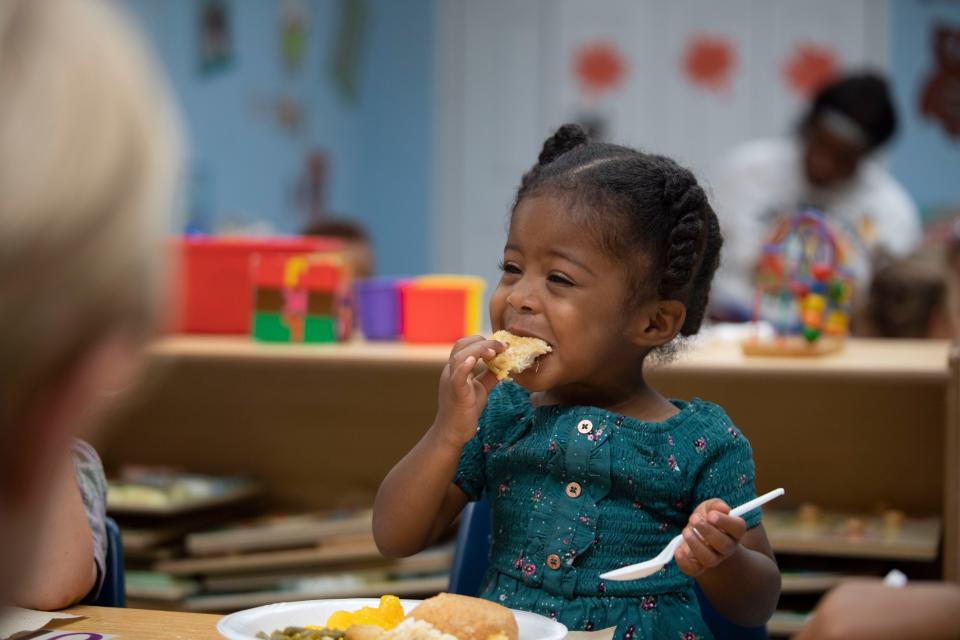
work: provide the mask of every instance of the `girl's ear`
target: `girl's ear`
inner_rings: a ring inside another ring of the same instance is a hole
[[[682,302],[675,300],[654,300],[642,305],[637,311],[633,325],[631,339],[636,345],[652,349],[663,345],[671,341],[680,331],[685,320],[686,310]]]

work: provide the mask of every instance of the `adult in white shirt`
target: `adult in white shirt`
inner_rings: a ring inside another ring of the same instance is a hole
[[[845,76],[817,93],[793,138],[751,141],[733,150],[723,161],[712,181],[713,202],[721,222],[725,242],[721,267],[714,282],[713,314],[726,320],[744,320],[750,317],[754,295],[754,271],[764,245],[776,219],[811,206],[823,212],[832,226],[844,236],[852,249],[851,266],[859,283],[864,286],[870,278],[870,256],[882,248],[896,256],[911,252],[921,240],[920,214],[904,189],[872,156],[891,139],[896,129],[896,115],[885,80],[872,73]]]

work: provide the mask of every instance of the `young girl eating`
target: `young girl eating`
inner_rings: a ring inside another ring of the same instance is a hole
[[[692,587],[695,579],[719,613],[741,625],[763,625],[773,612],[779,595],[781,577],[756,510],[742,518],[727,516],[730,508],[754,498],[754,467],[750,445],[719,406],[703,401],[668,401],[644,381],[646,356],[699,331],[722,242],[717,218],[693,175],[670,159],[619,146],[589,142],[581,127],[566,124],[545,142],[537,164],[523,178],[514,205],[502,263],[503,274],[489,304],[493,329],[544,340],[552,349],[532,367],[499,384],[491,371],[475,374],[476,363],[493,360],[506,346],[477,335],[456,343],[439,383],[439,407],[433,426],[385,478],[375,502],[374,533],[381,552],[395,557],[416,553],[444,533],[467,502],[487,493],[494,509],[491,560],[481,596],[507,606],[551,616],[576,631],[613,630],[616,638],[710,638]],[[627,582],[602,581],[600,573],[655,556],[675,535],[685,536],[673,562],[649,578]]]

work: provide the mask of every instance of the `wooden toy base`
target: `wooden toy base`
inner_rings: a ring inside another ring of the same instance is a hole
[[[840,338],[822,338],[812,343],[807,342],[804,338],[796,336],[781,338],[776,338],[772,340],[761,340],[750,338],[741,343],[743,352],[747,356],[770,357],[800,357],[821,356],[836,353],[842,350],[844,346],[844,340]]]

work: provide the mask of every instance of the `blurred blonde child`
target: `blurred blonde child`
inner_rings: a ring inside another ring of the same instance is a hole
[[[98,0],[6,0],[0,4],[0,212],[0,424],[0,601],[38,608],[59,608],[96,592],[102,573],[102,472],[93,450],[75,442],[94,422],[110,391],[128,384],[140,343],[151,333],[162,286],[162,238],[167,228],[178,153],[178,134],[168,99],[138,38],[111,6]]]

